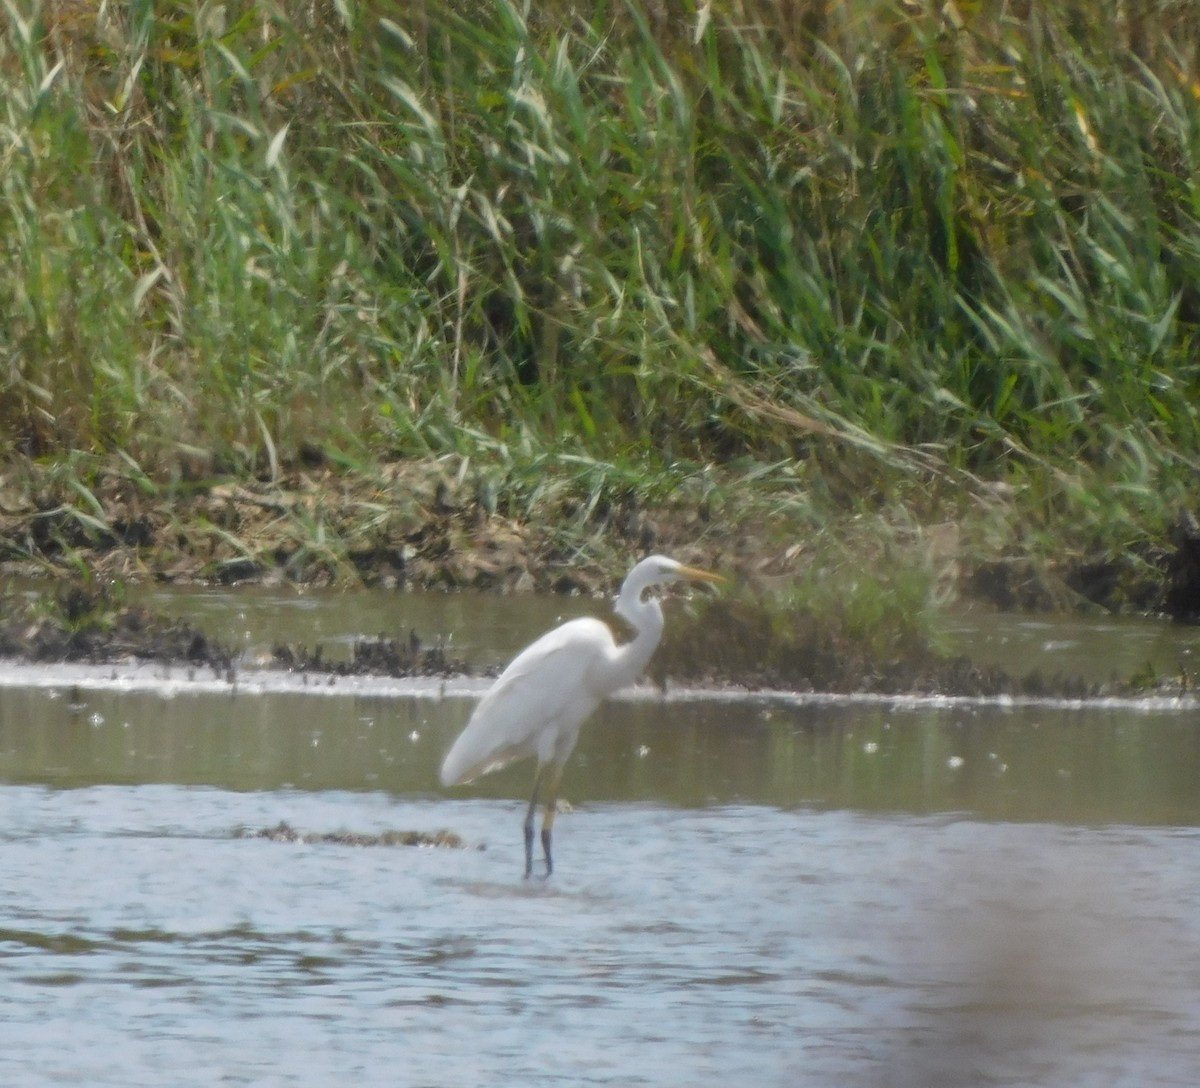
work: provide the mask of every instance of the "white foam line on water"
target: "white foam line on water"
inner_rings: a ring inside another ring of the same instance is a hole
[[[0,660],[0,688],[60,689],[77,687],[81,690],[152,694],[167,698],[192,694],[304,694],[328,696],[400,696],[436,698],[480,695],[490,683],[489,679],[461,676],[446,678],[429,677],[395,678],[372,676],[339,676],[327,673],[295,673],[282,670],[234,668],[220,671],[207,667],[135,663],[98,665],[73,663],[33,664],[11,660]]]
[[[295,673],[282,670],[243,668],[219,672],[207,667],[135,663],[100,665],[68,663],[46,665],[0,659],[0,688],[57,690],[65,688],[156,695],[163,698],[200,694],[307,695],[330,697],[399,697],[431,699],[479,697],[492,682],[490,678],[462,676],[397,678],[374,676],[341,676],[325,673]],[[1200,711],[1200,695],[1075,698],[1043,696],[960,696],[954,695],[803,692],[776,689],[671,687],[643,683],[612,696],[615,701],[697,702],[788,706],[879,705],[903,709],[973,707],[1040,707],[1062,709],[1117,709],[1155,713]]]

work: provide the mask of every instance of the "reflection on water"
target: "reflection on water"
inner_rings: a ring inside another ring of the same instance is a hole
[[[440,755],[464,722],[472,704],[464,697],[254,694],[240,688],[170,695],[121,689],[0,687],[0,1076],[7,1085],[1192,1085],[1200,1061],[1200,733],[1194,708],[664,701],[652,696],[611,703],[584,729],[563,793],[573,805],[556,823],[557,869],[552,881],[524,881],[519,829],[532,768],[520,765],[470,788],[437,788]],[[301,832],[456,831],[472,848],[366,848],[262,841],[243,832],[287,822]],[[471,629],[522,642],[556,617],[476,615]],[[326,642],[347,622],[315,611]]]
[[[1139,617],[1036,616],[969,612],[947,617],[944,624],[950,646],[980,664],[998,666],[1017,676],[1037,670],[1045,676],[1078,677],[1092,683],[1124,681],[1147,672],[1162,676],[1195,675],[1200,669],[1200,628]]]
[[[390,593],[362,590],[336,591],[266,588],[143,587],[134,591],[155,609],[187,619],[255,656],[281,640],[309,645],[321,642],[334,658],[359,636],[418,634],[428,642],[447,641],[457,655],[480,665],[500,665],[545,629],[574,616],[601,613],[609,606],[605,601],[574,598],[525,596],[518,600],[481,593]],[[1007,614],[976,610],[948,614],[941,622],[948,648],[982,664],[1000,666],[1016,676],[1037,670],[1048,676],[1080,677],[1094,684],[1127,678],[1149,667],[1160,675],[1200,672],[1200,628],[1135,617],[1093,617]]]
[[[455,656],[482,667],[503,665],[517,649],[551,627],[579,615],[602,613],[608,606],[604,601],[568,597],[525,595],[518,600],[474,591],[448,593],[351,590],[344,591],[248,587],[235,590],[203,587],[139,588],[133,593],[151,608],[189,621],[254,658],[270,650],[277,642],[324,647],[327,659],[348,658],[352,641],[362,637],[399,637],[415,631],[426,643],[445,643]]]

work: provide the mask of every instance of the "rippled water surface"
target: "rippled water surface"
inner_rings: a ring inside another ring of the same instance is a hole
[[[196,683],[148,670],[113,670],[80,683],[43,674],[0,687],[0,1083],[16,1085],[871,1085],[1194,1085],[1200,1062],[1200,711],[1151,703],[1096,706],[666,699],[649,692],[611,703],[586,729],[563,785],[572,807],[557,820],[555,877],[524,882],[519,828],[532,769],[521,765],[466,789],[440,790],[435,767],[471,707],[472,687],[325,687],[321,692]],[[185,603],[254,647],[271,633],[251,626],[273,611],[296,633],[337,642],[355,621],[285,597],[198,596]],[[562,601],[447,614],[428,598],[418,629],[492,647],[498,659],[559,616]],[[255,834],[284,821],[301,833],[453,830],[463,849],[282,843]],[[1185,632],[1170,631],[1169,656],[1191,651]],[[362,633],[390,629],[382,612]]]

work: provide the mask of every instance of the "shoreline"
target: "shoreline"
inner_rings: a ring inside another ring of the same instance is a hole
[[[59,692],[72,690],[157,695],[163,699],[205,695],[303,695],[352,698],[476,699],[488,689],[490,678],[462,675],[443,677],[390,677],[369,674],[297,673],[281,669],[245,667],[226,675],[177,664],[168,666],[160,662],[95,664],[87,663],[33,663],[0,656],[0,689],[22,688]],[[902,709],[972,707],[1040,707],[1058,709],[1124,709],[1137,712],[1192,711],[1200,708],[1200,693],[1181,694],[1101,695],[1090,697],[1067,697],[1052,695],[951,695],[931,693],[894,693],[797,691],[733,685],[659,685],[644,679],[610,696],[610,702],[719,702],[725,704],[792,706],[865,705]]]

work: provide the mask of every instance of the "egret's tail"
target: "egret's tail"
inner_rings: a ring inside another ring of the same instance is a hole
[[[477,736],[478,731],[468,725],[444,757],[440,772],[440,778],[443,786],[461,785],[472,781],[511,762],[522,755],[521,751],[507,745],[482,745]]]
[[[447,753],[443,761],[440,772],[440,778],[443,786],[458,785],[465,781],[466,768],[460,752],[461,746],[456,742]]]

